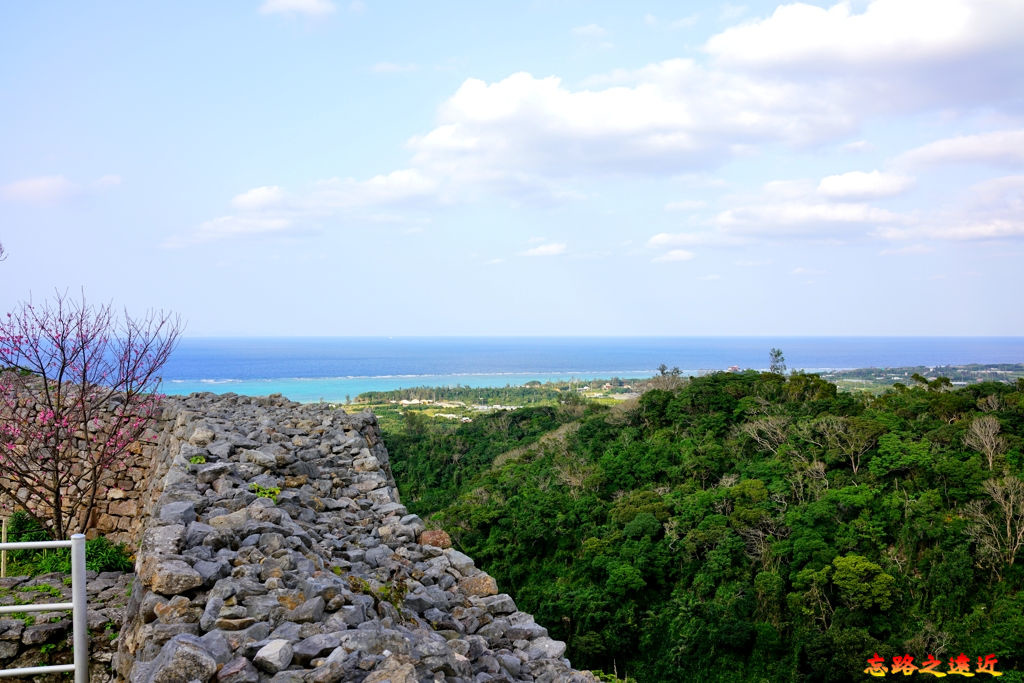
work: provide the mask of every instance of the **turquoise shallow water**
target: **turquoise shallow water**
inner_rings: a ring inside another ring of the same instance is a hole
[[[770,347],[782,348],[790,368],[807,370],[975,363],[1024,363],[1024,338],[735,337],[527,338],[363,338],[184,338],[164,369],[163,392],[183,395],[196,391],[231,392],[250,395],[281,393],[294,400],[339,402],[367,391],[426,386],[468,385],[473,387],[519,385],[531,380],[547,381],[615,377],[634,378],[651,376],[661,363],[682,368],[688,375],[731,367],[766,369]]]
[[[570,374],[554,373],[506,373],[498,374],[427,375],[389,377],[304,378],[203,380],[173,380],[164,384],[163,391],[170,394],[184,394],[207,391],[218,393],[232,392],[245,395],[263,395],[278,393],[298,402],[344,402],[347,396],[354,399],[358,394],[369,391],[382,391],[420,386],[442,386],[499,387],[507,385],[519,386],[531,380],[550,381],[585,380],[611,377],[609,373]],[[650,377],[653,371],[628,372],[615,375],[625,379]]]

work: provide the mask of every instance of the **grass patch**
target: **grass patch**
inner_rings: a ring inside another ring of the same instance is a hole
[[[65,548],[41,550],[20,550],[8,552],[8,574],[12,576],[24,575],[33,576],[55,572],[70,573],[70,548]],[[130,551],[124,543],[113,543],[103,536],[86,542],[86,569],[97,572],[112,571],[131,571],[134,566]],[[50,540],[50,536],[39,524],[23,511],[17,511],[9,518],[8,535],[9,542],[29,542]],[[52,587],[31,587],[30,590],[45,590]]]

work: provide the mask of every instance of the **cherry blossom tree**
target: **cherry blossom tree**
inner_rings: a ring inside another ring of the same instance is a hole
[[[39,305],[29,302],[0,318],[0,495],[14,501],[58,539],[87,528],[98,498],[118,470],[125,466],[130,446],[142,437],[152,420],[159,402],[160,373],[182,332],[178,316],[153,311],[139,319],[116,315],[110,304],[95,306],[58,294],[53,301]]]

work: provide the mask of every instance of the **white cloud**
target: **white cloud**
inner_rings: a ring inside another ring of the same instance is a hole
[[[337,7],[329,0],[265,0],[259,9],[259,13],[266,14],[282,13],[287,14],[303,14],[311,16],[321,16],[333,13]]]
[[[566,252],[567,247],[567,243],[548,243],[525,250],[522,254],[528,256],[553,256],[560,255]]]
[[[790,274],[795,275],[823,275],[828,272],[823,270],[803,267],[796,267],[790,271]]]
[[[886,197],[894,196],[903,193],[913,185],[914,179],[910,177],[891,173],[886,173],[876,170],[869,172],[853,171],[842,174],[828,176],[822,179],[818,186],[818,193],[830,198],[851,199],[860,199]]]
[[[585,25],[579,26],[572,28],[572,33],[577,36],[591,38],[600,38],[606,36],[608,33],[606,29],[597,24],[592,23]]]
[[[992,219],[993,220],[966,222],[950,225],[929,225],[911,228],[887,228],[879,231],[879,236],[888,239],[896,240],[928,238],[938,240],[963,241],[975,241],[994,240],[1024,237],[1024,220]]]
[[[334,178],[317,182],[312,191],[296,200],[295,206],[301,208],[314,211],[329,211],[361,207],[405,205],[423,200],[430,200],[436,198],[439,187],[439,182],[416,169],[401,169],[385,174],[381,174],[364,181],[360,181],[350,178]]]
[[[652,262],[675,262],[692,260],[695,255],[693,252],[682,249],[674,249],[652,259]]]
[[[726,210],[718,214],[715,220],[721,227],[734,234],[755,235],[769,235],[776,234],[791,235],[806,234],[824,236],[839,226],[864,225],[893,222],[901,218],[896,214],[861,203],[818,203],[803,201],[786,201],[784,202],[745,206]]]
[[[842,146],[842,149],[846,151],[859,152],[870,150],[874,146],[866,140],[858,140],[847,143]]]
[[[979,107],[1008,108],[1019,112],[1018,94],[1024,87],[1024,41],[1020,41],[1020,27],[1024,25],[1024,4],[1018,0],[871,0],[862,11],[854,11],[855,2],[844,1],[827,8],[797,2],[778,6],[770,17],[731,27],[709,39],[704,46],[716,69],[804,83],[835,88],[855,118],[890,112],[907,112],[946,107],[951,114]]]
[[[79,186],[61,175],[35,177],[16,181],[0,187],[0,197],[8,201],[43,204],[58,202],[71,196],[79,190]]]
[[[670,30],[678,30],[692,27],[696,24],[698,19],[697,15],[693,15],[669,21],[664,25]],[[648,26],[653,28],[661,26],[664,23],[659,20],[657,16],[648,13],[644,15],[644,23]]]
[[[913,244],[905,247],[884,249],[880,251],[880,255],[899,255],[908,254],[915,255],[926,254],[934,252],[934,247],[923,244]]]
[[[940,207],[929,216],[918,219],[911,224],[902,226],[884,226],[877,231],[879,237],[892,240],[917,240],[982,241],[1013,239],[1024,237],[1024,175],[1015,175],[986,180],[969,188],[966,198],[948,207]]]
[[[108,174],[100,177],[94,183],[95,187],[102,188],[114,187],[121,184],[122,180],[121,176],[114,174]]]
[[[829,89],[820,90],[710,72],[691,61],[678,59],[655,64],[635,72],[620,71],[593,81],[594,88],[570,89],[557,77],[539,78],[520,72],[493,83],[469,78],[440,109],[438,127],[410,141],[416,166],[479,185],[489,185],[515,192],[525,188],[549,193],[560,187],[566,177],[627,173],[635,175],[675,173],[704,169],[732,157],[741,146],[770,142],[804,144],[845,131],[856,123]]]
[[[726,234],[720,231],[707,231],[703,232],[669,233],[657,233],[647,241],[647,246],[655,248],[664,247],[725,246],[740,246],[750,241],[745,238],[733,235]]]
[[[419,65],[414,63],[404,63],[406,64],[387,62],[378,62],[371,67],[371,71],[375,73],[407,73],[414,72],[419,70]]]
[[[412,169],[402,169],[361,181],[349,178],[333,178],[317,182],[304,190],[289,192],[278,186],[264,186],[251,189],[234,197],[230,204],[240,212],[202,223],[191,235],[171,239],[165,246],[177,246],[247,234],[293,231],[313,220],[342,218],[367,223],[409,223],[417,220],[390,210],[417,207],[424,204],[436,204],[442,197],[437,182]],[[409,234],[420,229],[413,226]]]
[[[202,235],[215,236],[235,234],[255,234],[281,231],[290,227],[291,223],[287,219],[279,218],[275,219],[265,218],[230,216],[225,216],[202,223],[198,232]]]
[[[697,22],[698,19],[697,15],[692,15],[671,21],[669,24],[669,29],[681,29],[693,27]]]
[[[681,200],[667,203],[664,208],[667,211],[689,211],[703,208],[707,206],[707,202],[703,200]]]
[[[872,0],[823,9],[802,4],[781,5],[772,16],[723,31],[704,45],[712,60],[672,59],[633,69],[620,69],[570,85],[556,76],[539,77],[522,71],[494,81],[467,78],[439,107],[434,126],[406,141],[411,157],[404,168],[368,179],[330,179],[306,188],[285,188],[279,204],[264,206],[236,197],[236,208],[266,217],[331,216],[371,209],[401,213],[405,209],[475,201],[489,195],[500,195],[518,204],[587,199],[588,179],[670,177],[706,174],[730,160],[785,148],[802,150],[825,143],[861,150],[869,145],[854,142],[866,120],[893,112],[934,112],[934,105],[952,103],[948,116],[1000,109],[1024,90],[1024,44],[1007,25],[1024,16],[1024,2],[1015,0]],[[906,218],[860,202],[905,191],[912,175],[874,171],[839,174],[821,180],[779,184],[718,214],[704,244],[751,235],[818,235],[859,226],[908,228]],[[992,142],[992,157],[1015,163],[1024,145],[1012,135],[1001,142],[976,135],[943,151],[926,145],[916,157],[962,158],[972,142]],[[319,5],[325,0],[268,0],[264,7],[289,7]],[[576,34],[599,39],[608,31],[596,23],[574,28]],[[382,62],[372,68],[383,73],[414,69],[416,65]],[[667,211],[699,209],[695,199],[668,203]]]
[[[911,166],[925,166],[942,163],[984,163],[1010,165],[1024,164],[1024,130],[1006,130],[948,138],[935,141],[901,154],[895,161],[899,164]]]
[[[719,16],[722,21],[734,21],[745,15],[748,9],[745,5],[726,3],[722,7]]]
[[[292,228],[292,221],[285,218],[272,218],[229,215],[207,221],[201,224],[196,231],[186,235],[171,236],[161,245],[166,248],[180,248],[192,245],[204,243],[229,237],[249,236],[283,232]]]
[[[761,69],[795,65],[818,68],[840,65],[861,65],[894,66],[902,63],[949,59],[1018,43],[1024,19],[1024,3],[1013,0],[872,0],[862,13],[855,13],[849,1],[840,2],[827,9],[803,3],[781,5],[766,19],[729,28],[708,40],[705,49],[722,62]]]
[[[258,210],[280,205],[284,198],[284,192],[279,186],[264,186],[251,189],[233,198],[231,202],[234,207],[243,210]]]

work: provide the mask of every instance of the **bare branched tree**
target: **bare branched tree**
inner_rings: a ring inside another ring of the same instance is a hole
[[[752,439],[761,449],[771,452],[773,455],[777,455],[778,449],[786,440],[788,436],[788,427],[790,423],[790,418],[783,416],[769,416],[745,423],[740,428],[740,432]]]
[[[990,395],[978,399],[977,404],[979,409],[985,412],[992,412],[1000,409],[1002,405],[1002,402],[997,394],[988,394]]]
[[[555,470],[559,481],[569,489],[569,494],[574,500],[578,500],[582,492],[588,489],[587,482],[594,474],[595,468],[589,465],[583,457],[578,455],[565,453],[556,466]]]
[[[1001,425],[997,417],[990,415],[984,415],[973,420],[963,438],[966,446],[983,454],[986,458],[989,470],[993,469],[995,458],[1006,450],[1007,444],[1005,437],[1000,435]]]
[[[1012,566],[1018,553],[1024,545],[1024,482],[1010,474],[1000,480],[992,479],[985,481],[983,486],[989,498],[972,501],[967,507],[967,518],[970,522],[966,532],[977,545],[980,553],[998,571],[999,565]]]
[[[853,418],[838,416],[827,416],[815,422],[815,430],[820,434],[827,449],[840,454],[850,463],[853,475],[857,474],[864,454],[876,445],[881,428]]]
[[[787,538],[791,531],[780,520],[766,515],[756,525],[742,528],[737,532],[744,541],[746,548],[746,555],[752,560],[760,563],[763,571],[776,571],[781,561],[781,557],[776,556],[772,550],[772,545],[778,540]]]
[[[159,373],[175,345],[181,329],[178,317],[156,312],[139,319],[117,317],[109,305],[94,307],[59,294],[53,302],[40,305],[27,303],[1,319],[0,323],[0,409],[0,492],[15,500],[56,538],[66,538],[69,533],[86,529],[102,487],[108,483],[113,473],[124,466],[129,448],[146,432],[158,403]]]

